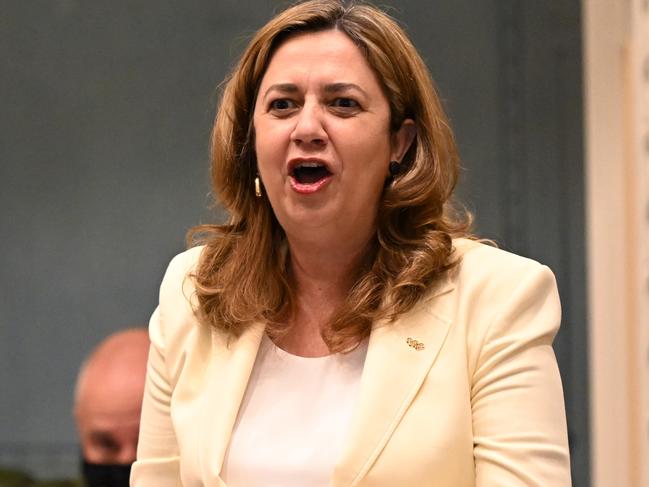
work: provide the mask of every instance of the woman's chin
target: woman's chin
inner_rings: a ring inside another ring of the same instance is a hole
[[[310,239],[314,237],[323,237],[329,232],[335,234],[341,221],[342,215],[338,212],[327,202],[322,202],[318,205],[299,205],[293,206],[281,215],[277,215],[278,221],[289,237],[302,238]]]

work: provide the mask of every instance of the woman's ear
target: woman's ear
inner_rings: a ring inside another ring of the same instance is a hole
[[[401,162],[406,153],[412,144],[417,132],[417,128],[415,122],[411,119],[405,119],[398,130],[392,134],[392,151],[390,160]]]

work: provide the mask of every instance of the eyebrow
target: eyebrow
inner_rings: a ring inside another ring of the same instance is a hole
[[[294,93],[298,92],[298,88],[295,84],[289,83],[279,83],[271,85],[264,94],[264,100],[268,95],[271,91],[277,91],[285,93]]]
[[[89,435],[93,437],[112,437],[112,433],[110,431],[101,429],[97,429],[89,432]]]
[[[340,82],[338,83],[334,83],[325,85],[324,90],[327,93],[335,93],[347,91],[352,90],[356,90],[360,92],[364,95],[368,94],[359,86],[353,83],[346,83]]]
[[[365,96],[368,94],[359,86],[353,83],[338,82],[336,83],[331,83],[324,86],[324,92],[328,94],[334,93],[338,93],[351,90],[356,90],[360,92]],[[266,91],[263,98],[265,99],[271,91],[276,91],[293,94],[298,92],[299,88],[294,83],[278,83],[270,86]]]
[[[109,442],[112,444],[117,444],[117,440],[113,436],[111,432],[105,431],[92,431],[89,435],[92,441],[99,442]]]

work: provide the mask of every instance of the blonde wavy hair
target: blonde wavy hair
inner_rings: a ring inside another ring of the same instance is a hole
[[[203,322],[236,337],[251,323],[265,321],[270,334],[280,334],[285,331],[296,302],[285,233],[279,224],[266,197],[256,198],[254,188],[257,166],[254,148],[253,113],[258,89],[271,57],[279,45],[289,37],[300,33],[336,29],[348,35],[360,49],[382,84],[391,112],[390,130],[397,131],[405,119],[413,119],[418,130],[415,139],[402,161],[402,173],[386,182],[379,205],[376,234],[346,300],[330,318],[321,335],[332,353],[353,349],[370,332],[372,323],[382,319],[393,320],[413,307],[445,273],[458,263],[452,257],[452,238],[469,235],[470,215],[465,211],[456,211],[451,203],[451,196],[458,177],[459,159],[454,137],[426,66],[410,40],[394,19],[375,7],[365,3],[334,0],[312,0],[297,4],[278,14],[256,33],[225,83],[211,138],[211,175],[214,194],[230,216],[224,225],[202,225],[189,230],[189,245],[204,244],[197,268],[192,275],[198,304],[197,313]]]

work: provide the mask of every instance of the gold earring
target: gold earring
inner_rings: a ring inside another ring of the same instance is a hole
[[[259,177],[256,177],[254,181],[255,189],[255,195],[258,199],[259,198],[262,196],[261,189],[261,185]]]

